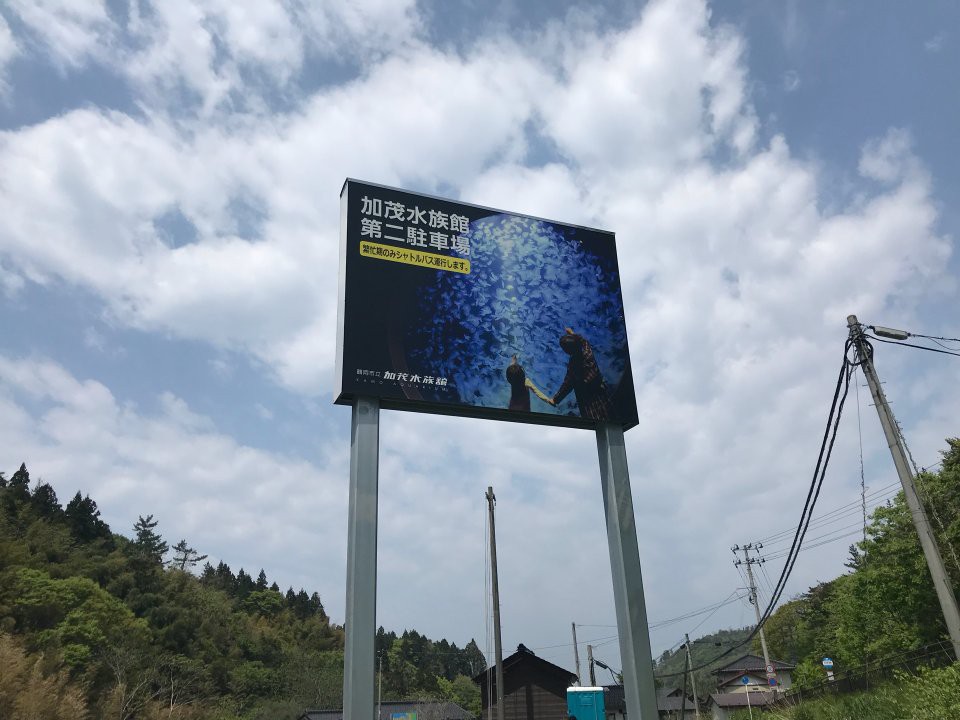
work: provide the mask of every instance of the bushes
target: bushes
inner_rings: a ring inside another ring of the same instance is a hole
[[[791,720],[954,720],[960,717],[960,662],[947,667],[936,669],[923,669],[918,676],[900,675],[897,679],[872,691],[846,695],[833,695],[806,702],[791,708],[780,709],[767,714],[765,718]],[[734,720],[743,720],[748,717],[746,711],[733,715]]]

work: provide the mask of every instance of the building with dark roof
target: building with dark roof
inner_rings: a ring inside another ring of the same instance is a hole
[[[710,712],[713,720],[727,720],[736,711],[749,708],[764,710],[772,706],[775,700],[775,693],[768,691],[720,693],[711,694],[707,702],[707,708]]]
[[[474,720],[474,716],[463,708],[454,703],[446,701],[385,701],[380,704],[379,720]],[[299,716],[297,720],[344,720],[343,709],[329,709],[327,710],[307,710]]]
[[[758,655],[746,654],[732,661],[726,665],[715,671],[718,692],[723,693],[764,692],[770,690],[764,659]],[[771,664],[776,675],[777,685],[778,690],[788,690],[792,685],[792,675],[795,665],[777,660],[772,659]],[[743,677],[748,677],[748,683],[743,683]]]
[[[503,660],[504,704],[504,720],[567,720],[567,689],[577,681],[576,674],[536,656],[533,652],[521,644],[516,652]],[[491,705],[496,714],[496,670],[492,667],[473,678],[480,686],[484,716]]]

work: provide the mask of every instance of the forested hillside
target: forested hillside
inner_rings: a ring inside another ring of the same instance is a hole
[[[329,621],[318,593],[280,588],[261,569],[256,577],[241,568],[235,573],[222,561],[215,567],[183,539],[170,547],[152,515],[138,518],[130,538],[114,532],[102,520],[95,500],[78,492],[64,508],[49,483],[32,484],[25,464],[8,478],[0,473],[0,676],[0,718],[7,720],[59,718],[180,719],[293,718],[306,707],[339,707],[342,700],[343,630]],[[478,711],[480,693],[468,677],[485,665],[482,653],[472,640],[463,650],[445,640],[434,642],[412,630],[399,635],[379,629],[376,649],[383,652],[383,698],[447,698]]]
[[[698,695],[702,698],[715,691],[716,680],[713,672],[749,650],[745,644],[741,650],[737,649],[715,661],[711,661],[731,649],[743,644],[752,628],[745,628],[721,630],[701,637],[691,641],[691,667],[696,668],[704,664],[708,666],[694,671],[693,676]],[[656,661],[656,674],[662,677],[661,684],[666,688],[682,687],[686,656],[685,648],[681,646],[664,652]],[[687,689],[689,694],[693,694],[692,686],[688,684]]]
[[[891,502],[874,510],[867,528],[867,538],[850,547],[849,573],[819,585],[780,607],[766,623],[766,635],[771,654],[799,662],[795,678],[803,686],[822,682],[824,674],[820,662],[825,655],[835,660],[835,672],[847,672],[883,665],[889,658],[922,649],[934,655],[943,651],[947,637],[943,616],[909,511],[901,491]],[[938,472],[920,472],[917,484],[956,593],[960,591],[960,440],[950,438]]]
[[[837,675],[875,673],[875,677],[887,677],[879,671],[890,665],[905,669],[926,662],[949,663],[951,654],[942,613],[910,514],[901,491],[888,503],[875,509],[870,517],[865,540],[850,546],[847,573],[814,587],[780,606],[764,625],[771,657],[798,664],[793,676],[794,686],[809,687],[823,683],[826,677],[820,661],[825,657],[833,658]],[[919,472],[917,484],[956,593],[960,595],[960,440],[948,439],[938,472]],[[750,628],[739,631],[724,631],[692,641],[694,667],[709,660],[744,638]],[[745,646],[697,673],[698,690],[702,697],[715,686],[710,670],[746,652],[761,653],[759,637],[755,637],[751,646]],[[657,662],[658,676],[683,671],[683,648],[665,653]],[[682,675],[664,678],[663,685],[674,688],[682,683]]]

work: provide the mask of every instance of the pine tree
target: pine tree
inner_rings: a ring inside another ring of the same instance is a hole
[[[236,594],[239,599],[244,599],[256,588],[252,577],[241,568],[237,573],[236,582]]]
[[[59,518],[63,514],[63,510],[60,505],[56,494],[52,486],[46,483],[42,483],[36,487],[31,497],[31,504],[38,516],[42,518],[49,519]]]
[[[25,464],[26,463],[22,463],[18,471],[13,474],[8,482],[8,486],[19,499],[26,499],[29,495],[30,476]]]
[[[163,555],[168,551],[169,546],[155,530],[159,522],[154,520],[153,515],[149,515],[145,518],[139,515],[134,527],[136,538],[132,545],[134,553],[157,564],[162,564]]]
[[[188,546],[185,539],[181,539],[173,548],[173,559],[169,562],[169,566],[178,568],[183,571],[193,567],[207,558],[207,555],[201,555],[194,549]],[[206,567],[210,567],[211,574],[214,569],[208,563]]]
[[[255,586],[257,590],[266,590],[268,587],[267,578],[265,574],[265,571],[261,568],[260,572],[257,579]]]
[[[82,498],[79,490],[64,510],[64,514],[71,533],[76,540],[83,543],[91,542],[99,538],[107,540],[112,544],[112,535],[108,525],[100,519],[100,513],[95,502],[88,496]]]

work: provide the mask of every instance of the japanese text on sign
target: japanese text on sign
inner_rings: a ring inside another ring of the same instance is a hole
[[[413,247],[425,248],[430,247],[440,250],[450,250],[462,256],[470,256],[470,222],[467,216],[426,208],[422,209],[417,205],[407,206],[403,203],[365,196],[361,200],[361,237],[377,240],[388,240]]]
[[[360,244],[360,252],[361,256],[385,260],[423,267],[465,274],[470,274],[470,261],[453,257],[426,252],[421,252],[362,240]]]

